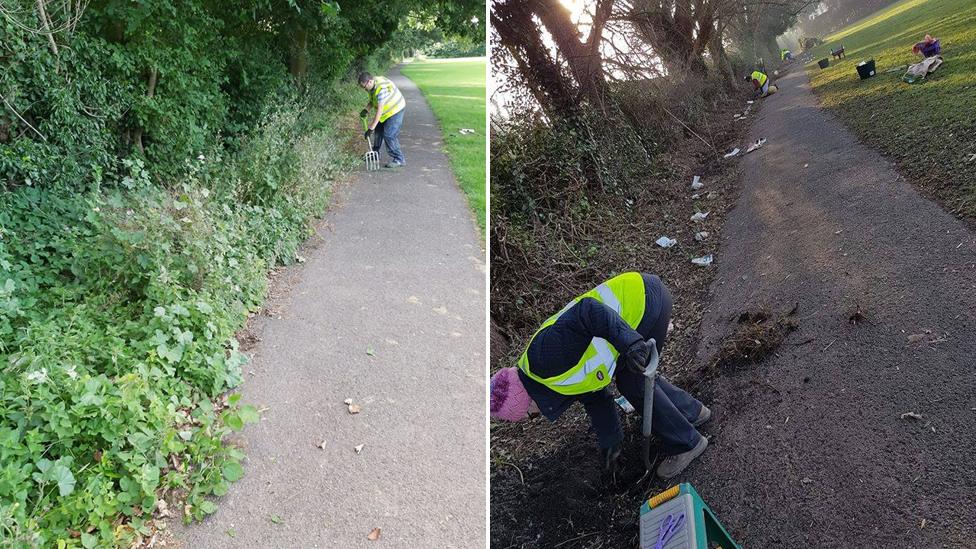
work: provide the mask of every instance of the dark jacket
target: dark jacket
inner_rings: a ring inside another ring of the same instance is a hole
[[[534,338],[527,349],[528,359],[534,374],[545,378],[562,374],[577,364],[593,337],[605,338],[622,356],[633,343],[648,339],[660,316],[666,292],[660,279],[657,275],[642,274],[645,287],[645,313],[636,329],[632,328],[612,309],[592,298],[584,298],[567,310],[551,325],[540,331]],[[598,391],[577,395],[563,395],[530,378],[520,370],[520,378],[528,393],[539,407],[541,413],[553,422],[576,401],[582,402],[590,417],[601,447],[606,448],[620,441],[623,437],[611,390],[607,387]]]

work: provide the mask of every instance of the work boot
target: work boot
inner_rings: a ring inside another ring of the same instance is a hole
[[[709,420],[711,416],[711,412],[709,408],[703,404],[702,405],[700,411],[696,419],[692,423],[693,426],[697,427],[704,424]]]
[[[679,474],[696,458],[704,452],[708,445],[708,440],[702,435],[697,445],[691,450],[665,458],[657,469],[657,476],[663,479],[669,479]]]
[[[393,169],[402,167],[406,164],[394,161],[390,161],[392,162],[387,163],[384,167],[388,169]]]

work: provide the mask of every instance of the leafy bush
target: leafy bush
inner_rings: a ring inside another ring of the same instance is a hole
[[[331,180],[352,164],[337,139],[338,117],[360,99],[353,84],[331,92],[332,103],[314,105],[286,98],[270,106],[255,130],[241,140],[240,151],[225,158],[201,156],[185,168],[187,179],[174,189],[157,187],[140,159],[122,162],[120,184],[79,194],[55,187],[20,186],[0,195],[0,473],[0,537],[18,546],[100,547],[127,544],[149,529],[147,522],[161,492],[183,490],[190,517],[200,517],[216,508],[205,496],[222,495],[241,474],[241,452],[221,442],[226,433],[258,418],[254,407],[240,405],[238,396],[216,398],[239,384],[245,357],[238,351],[234,334],[264,297],[267,268],[292,261],[311,219],[325,209]]]
[[[436,58],[450,58],[484,56],[486,53],[486,43],[483,41],[476,41],[463,37],[452,37],[436,43],[424,49],[424,53],[429,57]]]

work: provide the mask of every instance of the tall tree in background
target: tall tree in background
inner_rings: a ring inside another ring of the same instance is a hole
[[[614,0],[597,0],[593,19],[585,39],[566,6],[558,0],[503,0],[492,3],[492,25],[499,35],[500,43],[514,59],[531,93],[549,117],[565,116],[574,112],[578,103],[583,101],[602,110],[612,108],[600,50],[604,30],[612,12]],[[552,39],[552,45],[543,40],[544,30]]]

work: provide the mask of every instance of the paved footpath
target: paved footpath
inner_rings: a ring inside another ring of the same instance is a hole
[[[479,233],[441,147],[442,132],[415,84],[394,72],[391,76],[408,100],[402,137],[408,168],[365,173],[338,197],[338,204],[318,233],[324,244],[306,251],[307,261],[295,269],[293,285],[275,307],[277,315],[261,318],[254,329],[260,340],[242,386],[243,401],[267,408],[260,423],[243,430],[245,476],[219,502],[219,511],[200,524],[173,527],[187,548],[437,547],[480,548],[485,547],[486,485],[485,267]],[[363,410],[352,416],[342,402],[351,397]],[[379,542],[366,540],[373,527],[382,528]]]
[[[724,225],[710,307],[703,321],[700,363],[708,362],[721,338],[733,329],[738,314],[766,304],[783,313],[798,305],[799,328],[771,358],[757,367],[719,380],[713,394],[715,419],[703,430],[713,436],[712,445],[686,475],[745,547],[976,547],[976,321],[976,233],[919,193],[880,155],[858,142],[837,118],[821,110],[801,67],[779,80],[780,92],[764,100],[749,137],[767,137],[766,146],[742,159],[742,193]],[[867,318],[853,325],[849,319],[859,306]],[[921,420],[901,415],[909,412],[921,414]]]

